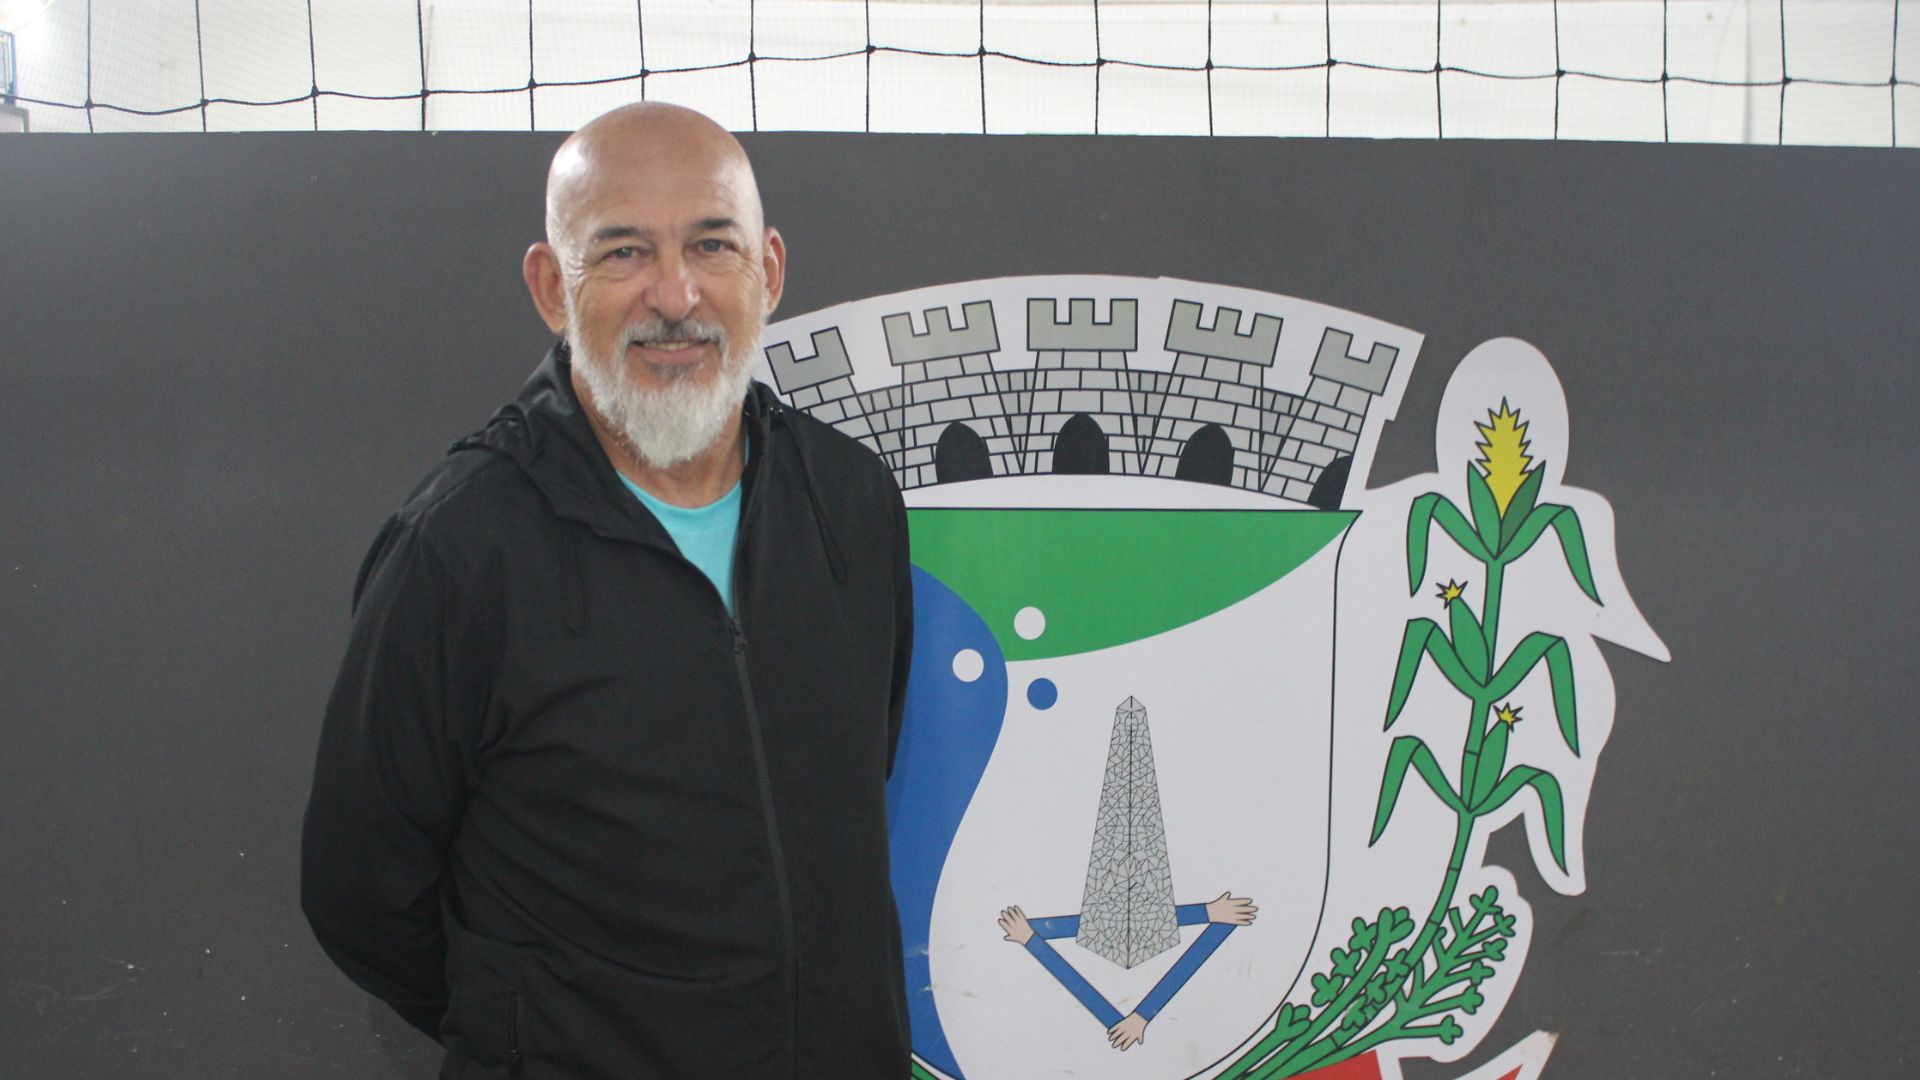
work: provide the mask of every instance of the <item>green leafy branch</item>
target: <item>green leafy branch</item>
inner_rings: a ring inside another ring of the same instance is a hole
[[[1416,928],[1407,908],[1383,908],[1373,922],[1355,917],[1347,944],[1329,951],[1330,968],[1312,976],[1311,1007],[1283,1002],[1269,1031],[1222,1076],[1238,1080],[1262,1080],[1291,1076],[1314,1066],[1357,1034],[1410,974],[1404,949],[1393,948],[1413,935]]]
[[[1412,978],[1394,998],[1388,1019],[1345,1047],[1348,1056],[1364,1053],[1382,1043],[1398,1039],[1432,1037],[1450,1046],[1464,1031],[1450,1013],[1475,1014],[1486,1001],[1480,986],[1495,973],[1495,965],[1505,958],[1508,943],[1516,934],[1516,920],[1498,905],[1498,888],[1490,886],[1469,900],[1470,910],[1448,909],[1446,926],[1435,936],[1432,952],[1433,971],[1426,976],[1419,965],[1412,965]]]
[[[1310,1006],[1284,1004],[1267,1034],[1224,1076],[1247,1080],[1270,1080],[1297,1075],[1368,1051],[1382,1043],[1397,1039],[1431,1037],[1450,1045],[1465,1032],[1452,1013],[1474,1014],[1486,1000],[1480,988],[1506,954],[1507,943],[1515,934],[1515,919],[1498,905],[1498,889],[1491,886],[1470,900],[1469,910],[1449,910],[1446,926],[1434,940],[1431,975],[1412,962],[1408,948],[1395,948],[1417,929],[1406,908],[1382,909],[1374,921],[1355,919],[1347,944],[1329,951],[1329,968],[1312,976]]]

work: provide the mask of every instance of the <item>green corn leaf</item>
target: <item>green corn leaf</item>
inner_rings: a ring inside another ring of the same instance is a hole
[[[1453,686],[1463,694],[1473,698],[1481,686],[1481,681],[1474,676],[1463,663],[1452,644],[1445,635],[1439,633],[1436,625],[1435,631],[1429,635],[1425,643],[1426,652]]]
[[[1500,516],[1496,500],[1485,477],[1473,463],[1469,462],[1466,467],[1469,501],[1475,530],[1487,550],[1497,550],[1501,533],[1500,528]]]
[[[1577,701],[1574,682],[1574,674],[1570,651],[1564,639],[1557,639],[1548,648],[1545,654],[1549,670],[1554,706],[1559,727],[1568,748],[1577,757],[1580,753],[1577,723]]]
[[[1570,572],[1584,593],[1597,603],[1601,603],[1593,577],[1583,530],[1576,512],[1570,507],[1558,504],[1539,504],[1530,511],[1525,520],[1503,545],[1499,556],[1502,562],[1512,562],[1524,555],[1550,526],[1557,533]]]
[[[1466,517],[1454,504],[1442,497],[1435,496],[1439,499],[1433,510],[1433,518],[1464,551],[1481,562],[1489,562],[1492,558],[1491,550],[1483,543]]]
[[[1473,698],[1482,683],[1468,669],[1457,654],[1452,644],[1433,621],[1424,618],[1409,620],[1404,634],[1383,729],[1390,729],[1403,708],[1419,669],[1419,655],[1424,651],[1457,690]]]
[[[1380,838],[1389,821],[1401,791],[1409,764],[1416,769],[1441,801],[1456,811],[1463,809],[1463,804],[1452,788],[1428,747],[1416,736],[1401,736],[1393,741],[1384,773],[1372,832],[1369,842],[1370,846]]]
[[[1570,508],[1557,504],[1540,504],[1533,507],[1513,530],[1512,535],[1504,540],[1499,556],[1502,562],[1513,562],[1526,553],[1551,524],[1556,516]],[[1508,516],[1514,517],[1512,507]]]
[[[1512,651],[1486,685],[1487,700],[1504,698],[1510,695],[1540,660],[1557,644],[1561,650],[1567,649],[1563,638],[1541,632],[1529,633]]]
[[[1492,558],[1490,551],[1458,508],[1443,496],[1436,493],[1427,493],[1416,498],[1410,506],[1407,528],[1407,556],[1409,595],[1418,592],[1425,577],[1428,558],[1431,526],[1438,523],[1465,552],[1484,563]]]
[[[1511,732],[1511,725],[1495,720],[1483,741],[1480,755],[1475,767],[1471,786],[1471,793],[1467,801],[1470,808],[1476,808],[1486,800],[1500,778],[1505,767]]]
[[[1435,505],[1442,497],[1436,493],[1427,493],[1415,498],[1410,506],[1407,526],[1406,551],[1410,597],[1418,591],[1425,577],[1430,529]]]
[[[1412,763],[1434,793],[1446,806],[1456,811],[1464,811],[1465,805],[1453,788],[1439,764],[1425,744],[1421,742],[1413,753]]]
[[[1375,817],[1368,846],[1375,844],[1383,834],[1398,800],[1412,756],[1423,745],[1417,737],[1401,736],[1393,741],[1382,778],[1381,787],[1377,800]]]
[[[1387,730],[1392,727],[1404,705],[1419,669],[1420,661],[1429,637],[1438,631],[1438,625],[1431,620],[1422,618],[1409,621],[1404,632],[1399,658],[1396,668],[1383,730]]]
[[[1601,603],[1593,578],[1583,531],[1576,513],[1571,507],[1560,507],[1562,512],[1552,517],[1551,524],[1558,535],[1569,570],[1586,595],[1597,603]]]
[[[1463,596],[1448,604],[1450,635],[1454,649],[1477,686],[1487,681],[1490,660],[1483,627]]]
[[[1569,750],[1578,756],[1577,702],[1571,653],[1565,639],[1539,631],[1527,636],[1513,651],[1485,688],[1489,700],[1508,697],[1544,657],[1547,663],[1557,723]]]
[[[1500,549],[1504,550],[1534,507],[1543,483],[1544,470],[1537,461],[1533,468],[1529,470],[1502,515],[1501,526]]]
[[[1565,873],[1567,867],[1565,854],[1564,805],[1560,786],[1551,774],[1534,766],[1517,766],[1492,789],[1488,796],[1472,809],[1478,815],[1488,814],[1500,808],[1524,787],[1533,787],[1540,801],[1550,852],[1557,866]]]

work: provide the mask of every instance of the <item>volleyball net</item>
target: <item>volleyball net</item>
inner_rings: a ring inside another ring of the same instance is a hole
[[[346,129],[571,129],[611,106],[645,97],[701,108],[735,130],[792,130],[1577,139],[1920,146],[1920,0],[707,0],[0,0],[0,88],[36,131]]]

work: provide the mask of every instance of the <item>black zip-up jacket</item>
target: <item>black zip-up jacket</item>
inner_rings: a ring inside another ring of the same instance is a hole
[[[322,946],[352,979],[447,1047],[441,1077],[899,1079],[909,1070],[898,924],[889,886],[884,790],[905,696],[912,623],[905,511],[888,470],[866,449],[752,386],[746,405],[749,450],[734,576],[737,618],[611,469],[571,388],[563,345],[483,430],[457,443],[380,533],[359,573],[349,645],[325,718],[303,838],[303,906]]]

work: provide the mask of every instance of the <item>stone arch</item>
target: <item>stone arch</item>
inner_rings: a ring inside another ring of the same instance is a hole
[[[1217,424],[1208,423],[1194,432],[1183,447],[1177,465],[1175,475],[1177,479],[1230,486],[1233,482],[1234,448],[1226,431]]]
[[[1351,469],[1352,460],[1350,456],[1343,455],[1337,457],[1324,468],[1315,483],[1307,501],[1311,505],[1320,510],[1336,510],[1340,508]]]
[[[1064,424],[1056,436],[1054,444],[1052,472],[1056,474],[1076,474],[1085,475],[1106,474],[1110,472],[1107,436],[1091,416],[1081,413],[1073,416]]]
[[[984,439],[967,424],[957,421],[947,425],[937,440],[934,451],[935,483],[946,483],[990,478],[992,474],[991,455]]]

